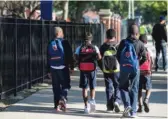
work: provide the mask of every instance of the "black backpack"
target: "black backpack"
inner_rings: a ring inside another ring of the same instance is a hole
[[[102,69],[104,73],[108,73],[119,72],[119,64],[117,60],[116,55],[117,51],[115,46],[112,45],[108,47],[108,48],[104,53],[102,60]]]
[[[95,70],[96,68],[96,63],[97,55],[96,50],[94,45],[90,44],[83,44],[80,49],[79,54],[79,70],[85,72],[91,72]]]

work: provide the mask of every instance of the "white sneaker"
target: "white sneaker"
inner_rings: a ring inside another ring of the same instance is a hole
[[[114,102],[114,109],[116,113],[119,113],[120,112],[119,103],[118,102]]]
[[[95,112],[96,110],[96,104],[95,100],[91,99],[93,100],[90,100],[90,110],[91,108],[90,112]]]
[[[84,112],[85,114],[89,114],[90,112],[90,106],[86,106],[88,107],[85,107]]]

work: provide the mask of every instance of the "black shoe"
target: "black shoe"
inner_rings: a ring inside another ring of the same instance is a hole
[[[164,72],[168,72],[168,69],[166,68],[164,68]]]
[[[112,112],[114,108],[113,106],[108,106],[107,104],[107,112]]]
[[[146,111],[147,113],[151,110],[149,110],[149,106],[148,99],[146,99],[143,101],[145,113]]]
[[[139,105],[137,112],[142,113],[143,111],[143,105]]]
[[[155,68],[155,72],[158,72],[158,68]]]
[[[108,112],[106,113],[109,113],[113,112],[113,109],[109,108],[108,107],[106,111]]]

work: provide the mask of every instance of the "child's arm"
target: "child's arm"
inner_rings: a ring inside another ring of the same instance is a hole
[[[152,56],[150,57],[151,63],[151,68],[150,71],[152,75],[152,69],[154,62]]]

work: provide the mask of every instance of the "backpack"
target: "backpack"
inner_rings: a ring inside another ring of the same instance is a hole
[[[104,53],[102,60],[102,70],[104,73],[108,73],[119,72],[119,64],[116,57],[117,50],[116,50],[115,46],[109,46],[109,47]]]
[[[146,49],[147,53],[146,51],[147,60],[140,66],[140,70],[143,71],[150,71],[151,69],[151,60],[149,51],[147,49],[146,47]]]
[[[64,50],[62,45],[62,41],[59,39],[55,40],[52,40],[49,44],[48,49],[48,53],[50,57],[49,61],[50,59],[50,66],[59,66],[64,65]]]
[[[95,70],[96,68],[96,63],[97,55],[96,50],[94,45],[88,44],[90,45],[83,44],[80,49],[79,54],[79,70],[85,72],[91,72]]]
[[[122,51],[121,50],[120,59],[120,69],[122,72],[131,73],[136,73],[138,71],[139,67],[139,62],[134,46],[130,41],[126,39],[125,41],[125,45]]]

